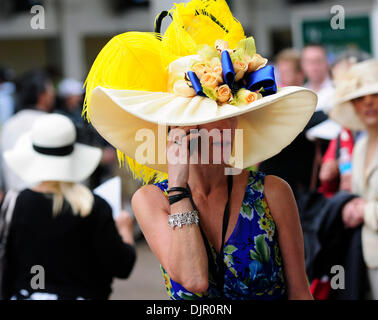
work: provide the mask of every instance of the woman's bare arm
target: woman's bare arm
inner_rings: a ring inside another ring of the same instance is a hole
[[[283,259],[286,282],[288,290],[288,298],[294,300],[298,299],[302,300],[313,299],[309,289],[309,286],[306,275],[305,266],[304,247],[302,229],[300,223],[298,211],[295,199],[290,186],[283,180],[275,176],[266,176],[265,180],[264,193],[273,218],[277,227],[279,244]]]
[[[199,227],[195,224],[182,226],[182,228],[175,227],[173,231],[168,225],[168,215],[181,212],[185,212],[193,210],[192,206],[189,199],[183,199],[170,206],[168,200],[160,189],[152,185],[148,185],[143,187],[136,192],[132,199],[132,207],[138,222],[151,249],[172,280],[178,282],[188,290],[197,293],[206,291],[208,287],[208,260],[204,244]]]

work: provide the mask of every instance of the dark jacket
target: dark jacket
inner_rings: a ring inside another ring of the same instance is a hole
[[[362,255],[361,236],[361,227],[350,229],[346,229],[342,220],[342,210],[345,204],[357,196],[343,191],[341,191],[331,198],[324,200],[324,198],[320,198],[317,208],[317,216],[313,211],[311,216],[308,211],[301,217],[304,235],[306,252],[306,268],[310,281],[316,278],[320,278],[326,274],[330,279],[336,274],[331,274],[331,269],[333,266],[340,265],[344,268],[345,274],[345,289],[331,290],[330,299],[341,300],[352,300],[363,299],[366,291],[366,267],[364,263]]]
[[[32,292],[31,281],[34,276],[31,272],[31,268],[36,265],[42,266],[45,272],[45,290],[36,290],[56,294],[60,297],[71,299],[78,297],[93,299],[107,299],[111,291],[111,284],[114,277],[124,278],[128,277],[135,263],[136,255],[134,247],[123,242],[116,228],[110,207],[105,200],[96,195],[92,211],[88,216],[83,218],[79,215],[74,215],[69,204],[65,202],[61,213],[54,218],[52,212],[52,195],[40,193],[27,189],[19,194],[16,204],[9,232],[7,252],[8,263],[5,279],[7,291],[11,294],[16,294],[22,289]]]

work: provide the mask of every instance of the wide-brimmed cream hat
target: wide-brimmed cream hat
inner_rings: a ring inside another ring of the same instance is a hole
[[[90,176],[98,165],[101,159],[102,151],[98,148],[93,147],[76,142],[76,130],[71,120],[65,116],[58,114],[47,114],[39,117],[34,123],[31,131],[26,133],[20,137],[13,149],[4,152],[4,157],[7,164],[20,178],[30,184],[46,181],[79,182],[84,180]]]
[[[193,98],[179,97],[173,94],[161,92],[118,90],[97,87],[93,92],[90,116],[92,124],[101,135],[114,146],[130,158],[135,159],[136,151],[142,142],[136,139],[138,131],[142,135],[144,130],[150,130],[153,134],[155,161],[144,164],[149,167],[167,173],[167,164],[158,163],[160,139],[164,136],[158,129],[158,125],[183,126],[198,125],[232,117],[238,117],[238,129],[243,129],[243,160],[235,161],[235,164],[242,163],[242,169],[258,163],[278,153],[292,141],[305,127],[314,111],[317,101],[316,95],[310,90],[299,87],[291,87],[281,88],[276,94],[265,97],[247,105],[241,106],[235,106],[228,104],[219,107],[216,102],[208,98],[197,96]]]
[[[167,160],[161,148],[166,142],[166,135],[162,135],[158,125],[175,126],[199,125],[233,117],[238,117],[238,128],[243,130],[243,146],[242,159],[236,159],[240,156],[233,149],[231,165],[240,169],[248,167],[275,155],[290,143],[303,130],[315,110],[318,98],[313,91],[300,87],[277,88],[274,78],[273,66],[267,66],[267,60],[256,53],[255,43],[252,37],[246,37],[240,23],[234,18],[224,0],[210,1],[193,0],[184,4],[177,4],[169,13],[173,20],[164,35],[140,32],[128,32],[114,37],[100,52],[91,69],[86,82],[86,103],[84,111],[97,131],[110,143],[120,151],[121,157],[125,156],[129,164],[135,160],[140,163],[137,155],[145,137],[153,137],[153,158],[144,162],[142,166],[167,173]],[[131,169],[136,176],[148,181],[152,174],[140,173],[141,165]]]
[[[343,72],[340,73],[335,81],[335,104],[329,114],[332,119],[340,124],[344,127],[353,130],[363,130],[366,128],[355,111],[352,100],[361,97],[372,94],[378,94],[378,60],[374,59],[370,59],[365,61],[354,64]]]

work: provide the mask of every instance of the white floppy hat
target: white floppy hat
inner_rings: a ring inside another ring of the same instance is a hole
[[[364,125],[356,113],[352,101],[354,99],[368,95],[378,93],[378,60],[374,59],[370,59],[365,61],[354,64],[344,72],[338,76],[338,77],[335,81],[335,95],[336,93],[335,105],[331,110],[329,116],[335,121],[342,125],[342,126],[352,130],[364,130],[365,126]]]
[[[79,143],[75,143],[76,139],[76,130],[71,120],[64,116],[59,114],[50,114],[39,117],[35,122],[31,131],[23,135],[17,142],[14,148],[4,153],[5,160],[9,167],[22,179],[31,184],[44,181],[80,182],[89,177],[96,168],[100,162],[102,153],[100,149]]]

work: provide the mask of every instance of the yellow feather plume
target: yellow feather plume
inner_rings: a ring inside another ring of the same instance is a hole
[[[135,160],[127,156],[119,150],[117,150],[117,155],[119,162],[120,166],[125,164],[133,174],[133,178],[141,181],[146,184],[150,182],[157,181],[162,181],[168,178],[167,173],[161,172],[150,168],[144,165],[142,165]]]
[[[86,95],[83,112],[89,117],[89,113],[91,93],[95,87],[99,86],[116,89],[139,90],[144,90],[157,92],[162,91],[167,91],[168,75],[168,71],[163,65],[161,58],[162,49],[161,41],[157,39],[156,34],[143,32],[128,32],[113,37],[105,46],[101,51],[95,60],[85,82],[86,90]]]
[[[212,46],[214,46],[216,40],[223,40],[228,41],[231,48],[235,47],[239,41],[245,39],[244,31],[239,21],[234,18],[225,0],[193,0],[188,3],[176,4],[174,8],[169,11],[173,19],[162,38],[163,44],[163,52],[166,57],[171,57],[176,58],[197,53],[199,46],[206,44]]]

